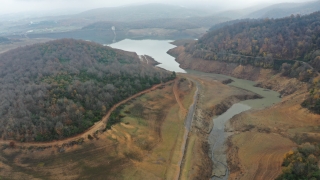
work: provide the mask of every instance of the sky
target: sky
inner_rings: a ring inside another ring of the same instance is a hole
[[[128,5],[134,4],[153,3],[159,3],[174,4],[184,6],[196,6],[203,5],[222,8],[238,9],[255,5],[262,3],[268,3],[273,4],[283,2],[300,2],[311,1],[309,0],[222,0],[224,1],[218,0],[0,0],[0,14],[18,13],[22,12],[41,11],[46,11],[61,10],[72,13],[72,12],[81,11],[102,7],[110,7]]]

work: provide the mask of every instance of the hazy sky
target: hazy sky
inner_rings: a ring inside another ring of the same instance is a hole
[[[260,3],[269,3],[292,2],[298,2],[311,1],[309,0],[0,0],[0,14],[13,13],[31,11],[37,11],[42,10],[42,11],[62,9],[63,10],[69,9],[78,10],[86,10],[94,8],[115,6],[119,6],[123,5],[141,3],[166,3],[182,5],[187,6],[191,4],[194,5],[208,5],[220,7],[228,7],[232,9],[259,4]]]

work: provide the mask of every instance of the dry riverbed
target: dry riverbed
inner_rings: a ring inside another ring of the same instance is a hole
[[[180,175],[180,179],[209,179],[214,173],[220,170],[212,167],[217,167],[216,161],[214,164],[209,156],[210,148],[208,142],[208,137],[213,126],[212,119],[215,115],[219,115],[228,109],[234,104],[242,100],[249,99],[258,98],[254,93],[234,87],[229,86],[219,82],[225,80],[224,78],[215,78],[203,76],[187,74],[182,75],[199,83],[199,95],[197,100],[196,109],[188,139]],[[220,171],[226,171],[226,167],[225,169]]]

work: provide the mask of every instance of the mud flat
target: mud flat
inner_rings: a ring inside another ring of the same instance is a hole
[[[229,169],[228,171],[226,152],[225,154],[226,150],[225,142],[228,137],[230,133],[225,132],[225,124],[234,116],[250,109],[252,108],[250,106],[239,103],[238,103],[236,104],[235,104],[223,114],[213,120],[214,124],[214,126],[209,136],[208,141],[210,145],[210,153],[209,155],[213,162],[212,174],[213,178],[211,179],[228,179]]]
[[[195,74],[200,77],[205,77],[214,79],[223,82],[226,78],[227,80],[231,79],[229,86],[237,87],[238,88],[255,93],[256,97],[251,98],[247,97],[243,97],[243,99],[251,99],[249,100],[245,100],[238,103],[234,104],[228,109],[228,105],[224,105],[229,102],[224,102],[220,103],[220,106],[225,108],[219,111],[225,111],[226,112],[217,117],[212,120],[214,125],[209,135],[208,139],[209,147],[210,145],[209,155],[213,162],[212,173],[212,179],[228,179],[229,172],[228,168],[226,150],[227,152],[226,141],[227,139],[232,133],[225,131],[225,127],[229,120],[236,115],[251,109],[262,109],[273,105],[281,101],[280,94],[276,92],[254,86],[256,83],[252,81],[234,78],[233,77],[217,74],[213,74],[205,73],[194,71],[188,71],[189,74]]]

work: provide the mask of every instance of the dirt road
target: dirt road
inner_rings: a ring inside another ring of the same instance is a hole
[[[65,143],[68,143],[72,141],[76,141],[80,139],[81,138],[87,139],[88,135],[92,135],[93,134],[97,131],[104,129],[112,112],[118,107],[123,104],[131,100],[156,89],[162,86],[163,84],[158,84],[148,89],[138,93],[114,105],[102,119],[98,122],[97,122],[90,128],[84,132],[75,136],[71,137],[61,140],[52,141],[48,142],[24,142],[22,143],[17,141],[9,140],[0,140],[0,144],[9,144],[10,142],[14,142],[16,147],[17,146],[22,146],[26,147],[35,146],[39,147],[44,146],[52,146],[56,145],[60,146]],[[175,81],[176,80],[173,80],[166,83],[165,84],[168,84]]]
[[[181,147],[181,156],[178,165],[178,171],[175,179],[178,180],[181,178],[181,172],[183,159],[185,158],[185,155],[188,138],[189,132],[191,128],[192,121],[194,116],[196,106],[198,94],[199,94],[199,84],[200,83],[196,82],[196,90],[194,94],[193,101],[194,102],[190,105],[189,110],[185,120],[185,130],[183,140]]]

